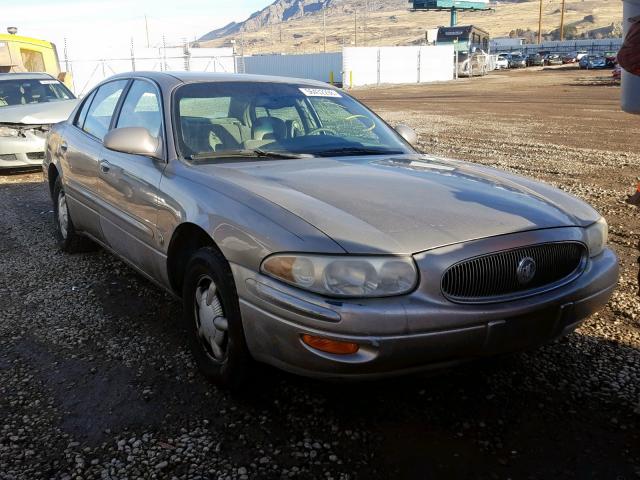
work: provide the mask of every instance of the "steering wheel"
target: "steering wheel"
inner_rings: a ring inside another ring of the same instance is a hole
[[[376,127],[375,121],[365,115],[359,114],[355,114],[345,118],[346,121],[351,121],[356,119],[361,118],[367,119],[372,121],[372,125],[364,130],[368,132],[369,132],[373,131]]]
[[[337,133],[333,130],[329,128],[324,127],[320,127],[311,130],[306,134],[309,135],[314,135],[321,132],[325,132],[331,135],[336,136],[337,136]]]

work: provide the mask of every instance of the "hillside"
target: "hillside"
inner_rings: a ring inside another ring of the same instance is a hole
[[[266,8],[255,13],[244,22],[234,23],[208,33],[200,39],[200,46],[207,47],[230,46],[235,39],[237,48],[248,54],[275,52],[282,53],[304,53],[324,51],[325,33],[326,37],[327,51],[337,51],[344,45],[402,45],[422,43],[427,29],[449,24],[448,12],[410,12],[407,0],[277,0]],[[538,30],[539,1],[498,1],[493,3],[491,12],[459,13],[459,24],[475,24],[489,31],[493,37],[507,36],[517,30]],[[586,34],[592,37],[601,37],[619,33],[622,14],[622,2],[618,0],[568,0],[566,4],[565,23],[574,35]],[[560,0],[544,0],[543,19],[543,34],[550,34],[558,29],[560,21]],[[326,30],[323,26],[323,16],[326,23]]]

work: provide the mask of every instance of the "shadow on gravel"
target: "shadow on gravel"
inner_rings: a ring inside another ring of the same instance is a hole
[[[131,370],[119,365],[106,365],[97,359],[87,360],[59,354],[51,350],[51,346],[45,345],[30,337],[24,337],[14,347],[14,355],[24,360],[31,365],[36,376],[52,394],[62,416],[61,427],[67,432],[79,437],[84,437],[89,444],[94,444],[103,438],[106,430],[121,430],[136,425],[156,427],[162,419],[162,405],[150,405],[133,387],[137,380]]]
[[[476,362],[429,377],[407,377],[393,380],[359,383],[329,383],[299,378],[273,371],[260,376],[250,395],[239,401],[259,410],[279,399],[281,405],[307,401],[298,418],[308,429],[338,426],[335,432],[366,431],[367,438],[350,438],[354,449],[367,449],[373,453],[366,471],[380,478],[487,478],[509,476],[520,478],[598,477],[607,478],[627,478],[620,473],[638,474],[640,465],[638,422],[640,402],[635,411],[632,401],[639,402],[637,369],[640,365],[640,350],[599,338],[575,334],[565,340],[524,354]],[[295,422],[278,414],[280,406],[268,409],[282,429],[295,428]]]
[[[608,75],[600,77],[587,77],[579,78],[572,82],[564,84],[567,86],[587,86],[610,87],[619,87],[621,83],[617,80],[614,80],[611,75],[610,71],[607,71]]]

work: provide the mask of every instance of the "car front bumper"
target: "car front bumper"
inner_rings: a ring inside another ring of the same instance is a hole
[[[583,274],[568,285],[533,297],[494,304],[472,305],[431,302],[418,292],[403,297],[352,301],[333,301],[289,287],[260,274],[236,265],[232,266],[238,290],[246,340],[251,354],[258,360],[301,375],[329,378],[377,378],[443,367],[482,357],[523,350],[550,342],[575,330],[581,322],[607,303],[618,281],[618,261],[611,249],[590,260]],[[306,345],[301,338],[304,333],[339,341],[358,343],[360,351],[349,355],[335,355],[322,352]]]
[[[45,143],[45,139],[29,133],[26,137],[0,137],[0,170],[5,169],[9,169],[41,166],[44,158]]]

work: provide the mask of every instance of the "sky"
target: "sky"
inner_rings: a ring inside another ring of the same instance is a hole
[[[244,20],[252,13],[270,4],[272,0],[153,0],[0,0],[1,23],[0,30],[4,33],[9,25],[18,27],[18,34],[53,41],[57,46],[62,61],[64,40],[67,39],[69,58],[90,58],[102,51],[127,51],[133,37],[135,46],[146,47],[145,14],[148,22],[151,46],[161,44],[163,34],[168,44],[178,44],[184,39],[192,40],[233,21]]]

